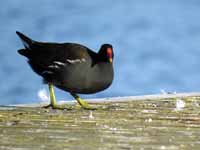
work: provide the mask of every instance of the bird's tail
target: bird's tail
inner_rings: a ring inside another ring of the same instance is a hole
[[[26,49],[22,49],[18,50],[18,53],[28,58],[32,57],[31,56],[31,51]]]
[[[22,40],[23,44],[26,49],[30,49],[31,45],[35,42],[33,40],[21,33],[17,31],[16,32],[16,33],[20,38]],[[19,51],[19,53],[20,53],[20,52]]]

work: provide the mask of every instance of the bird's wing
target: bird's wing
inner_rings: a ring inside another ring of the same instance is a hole
[[[35,42],[31,47],[31,59],[29,59],[29,63],[34,71],[39,74],[43,76],[45,79],[49,79],[50,80],[55,76],[59,74],[64,71],[67,66],[71,65],[77,65],[81,63],[86,63],[89,65],[93,63],[93,58],[97,54],[88,49],[88,48],[78,44],[70,43],[65,43],[61,44],[57,43],[49,43]]]

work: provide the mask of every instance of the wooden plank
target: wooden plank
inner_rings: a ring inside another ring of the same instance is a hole
[[[129,150],[134,149],[165,149],[169,150],[190,149],[199,149],[200,133],[200,93],[182,93],[180,94],[168,94],[139,96],[104,99],[92,100],[88,100],[92,106],[98,107],[99,109],[93,111],[89,110],[85,110],[75,106],[72,110],[58,110],[46,109],[39,107],[41,105],[23,105],[23,107],[13,106],[8,106],[0,107],[0,149],[5,150],[21,149],[24,150],[36,150],[75,149],[82,149],[93,150],[95,149],[108,150],[112,149],[117,150],[125,149]]]

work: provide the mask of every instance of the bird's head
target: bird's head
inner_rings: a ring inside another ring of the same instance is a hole
[[[103,44],[100,49],[98,53],[100,60],[106,62],[112,63],[113,61],[114,56],[113,49],[112,45],[108,44]]]

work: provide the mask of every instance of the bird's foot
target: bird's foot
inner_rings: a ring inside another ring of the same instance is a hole
[[[44,106],[42,107],[47,109],[50,108],[54,109],[65,110],[65,109],[68,110],[72,110],[72,106],[65,104],[58,104],[60,105],[56,104],[50,104],[46,106]]]
[[[82,99],[77,95],[73,93],[70,94],[77,100],[77,101],[80,106],[85,109],[90,110],[95,110],[98,108],[93,107],[87,103],[87,102]]]
[[[76,99],[80,106],[85,109],[90,110],[95,110],[98,108],[93,107],[90,105],[85,101],[79,97],[79,98]]]
[[[54,84],[50,83],[47,85],[49,86],[50,98],[50,104],[46,106],[42,107],[45,108],[49,108],[56,109],[65,110],[63,109],[71,110],[72,108],[72,107],[66,104],[60,104],[58,105],[55,97],[53,85]]]

